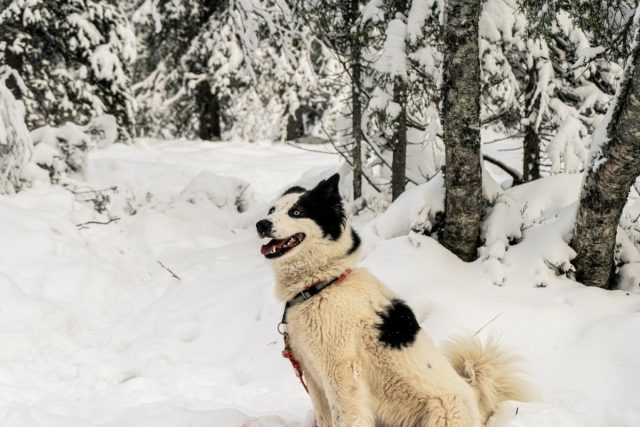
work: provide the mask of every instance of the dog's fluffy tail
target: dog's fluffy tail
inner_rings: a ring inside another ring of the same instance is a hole
[[[527,401],[530,397],[531,393],[518,367],[520,358],[502,349],[497,339],[489,338],[484,345],[477,337],[463,336],[451,340],[445,349],[445,353],[455,370],[473,389],[476,394],[479,407],[484,424],[493,414],[501,402],[508,400]]]

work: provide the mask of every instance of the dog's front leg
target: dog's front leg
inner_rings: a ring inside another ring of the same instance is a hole
[[[359,363],[354,359],[336,359],[330,361],[327,367],[328,379],[329,386],[327,392],[333,423],[333,427],[374,427],[374,418],[366,387],[360,375],[361,367]]]
[[[313,376],[309,375],[307,377],[307,384],[314,409],[314,413],[316,422],[316,427],[332,427],[331,414],[328,401],[323,389],[318,383]]]

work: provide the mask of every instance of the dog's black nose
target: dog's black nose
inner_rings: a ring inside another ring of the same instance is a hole
[[[256,223],[256,227],[258,235],[262,238],[267,237],[271,237],[272,229],[272,222],[268,220],[264,219],[262,220],[261,220]]]

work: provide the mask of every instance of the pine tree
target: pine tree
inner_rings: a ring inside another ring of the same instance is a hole
[[[234,1],[190,0],[186,2],[165,2],[157,0],[145,0],[132,15],[140,34],[141,43],[147,46],[150,53],[143,58],[137,68],[136,96],[142,106],[138,119],[148,133],[161,129],[166,135],[220,139],[223,133],[249,140],[259,138],[276,139],[301,136],[308,122],[314,120],[326,103],[318,87],[315,73],[321,61],[313,62],[315,45],[302,27],[291,29],[291,12],[285,2],[261,1],[255,3]]]
[[[19,94],[26,106],[26,121],[29,128],[51,125],[60,125],[66,121],[86,123],[93,117],[107,113],[115,116],[119,124],[122,138],[126,138],[131,130],[134,118],[134,105],[129,82],[129,64],[135,57],[135,37],[120,1],[108,2],[93,0],[45,0],[32,2],[1,0],[0,8],[0,63],[9,63],[19,72],[25,83],[25,90]]]
[[[428,0],[412,2],[390,0],[380,2],[379,7],[369,3],[366,13],[375,30],[369,38],[368,51],[373,59],[371,77],[370,100],[364,116],[365,140],[370,142],[369,163],[383,168],[381,175],[390,174],[391,195],[394,200],[402,194],[407,183],[419,184],[433,177],[441,167],[441,157],[436,154],[441,150],[438,108],[439,96],[437,86],[442,58],[438,48],[440,42],[439,7],[438,2]]]
[[[506,134],[523,136],[523,181],[530,181],[548,173],[578,172],[585,166],[587,138],[606,110],[606,105],[614,94],[619,67],[615,62],[598,56],[599,48],[594,48],[586,33],[578,27],[574,18],[564,10],[559,10],[544,30],[531,25],[529,20],[536,18],[519,10],[515,0],[489,0],[485,5],[481,21],[481,46],[483,70],[483,122],[491,127],[499,125]],[[504,13],[505,5],[510,12]]]
[[[362,144],[362,116],[364,108],[364,80],[367,73],[364,56],[365,52],[367,27],[363,23],[361,11],[362,2],[358,0],[308,0],[295,2],[301,18],[310,24],[311,30],[316,37],[336,55],[344,70],[347,75],[347,79],[339,82],[338,86],[349,85],[350,126],[347,131],[350,141],[342,147],[343,154],[352,167],[353,175],[353,199],[358,199],[362,194],[363,155]]]
[[[215,69],[202,71],[207,65],[205,54],[198,49],[208,36],[212,37],[211,43],[205,44],[214,49],[218,49],[215,53],[221,56],[228,54],[229,41],[235,43],[235,30],[228,27],[228,3],[224,1],[190,0],[179,2],[156,0],[146,0],[137,6],[132,17],[143,53],[135,63],[135,92],[140,106],[137,119],[143,133],[151,135],[159,132],[167,136],[198,136],[204,139],[217,139],[221,137],[222,117],[221,108],[226,106],[207,76],[210,70],[213,74]]]

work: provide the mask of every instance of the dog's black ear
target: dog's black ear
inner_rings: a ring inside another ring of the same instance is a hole
[[[327,199],[340,201],[341,198],[339,190],[339,185],[340,175],[337,173],[328,178],[319,182],[317,186],[310,191],[319,196],[321,196]]]
[[[311,219],[322,228],[325,236],[328,236],[335,240],[340,237],[345,221],[345,216],[344,209],[338,186],[340,177],[337,173],[327,179],[320,181],[317,186],[300,196],[298,203],[309,219]]]

